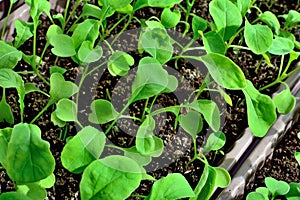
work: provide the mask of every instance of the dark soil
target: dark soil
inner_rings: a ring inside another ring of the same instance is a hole
[[[193,187],[195,187],[202,173],[202,164],[196,161],[187,165],[193,154],[193,149],[190,136],[180,128],[174,130],[173,125],[176,117],[170,113],[166,115],[159,115],[155,118],[157,126],[156,135],[163,139],[166,147],[162,156],[158,159],[154,159],[147,169],[157,179],[173,172],[182,173]],[[50,143],[52,153],[56,160],[56,167],[55,171],[56,181],[55,186],[48,190],[48,199],[79,199],[79,183],[82,175],[74,175],[62,167],[60,159],[60,154],[65,144],[65,137],[60,137],[61,133],[66,132],[66,137],[75,135],[77,131],[73,123],[62,129],[54,126],[50,120],[50,116],[53,108],[49,108],[35,123],[42,129],[42,137]],[[109,99],[112,94],[118,101],[113,103],[119,112],[129,98],[130,90],[130,83],[133,79],[129,74],[126,78],[130,82],[125,84],[124,80],[110,75],[107,71],[99,70],[90,77],[95,80],[100,80],[95,84],[84,86],[80,92],[82,96],[79,109],[79,119],[86,125],[85,119],[90,110],[89,105],[93,98]],[[245,101],[242,92],[232,91],[227,91],[233,102],[233,106],[227,106],[218,94],[203,93],[199,98],[209,98],[214,96],[219,104],[224,122],[221,129],[226,134],[227,142],[222,150],[226,153],[230,151],[236,140],[242,136],[242,132],[247,126],[247,121]],[[261,87],[269,83],[277,77],[278,62],[274,61],[274,67],[269,67],[257,56],[248,52],[241,51],[237,54],[230,50],[227,55],[238,64],[246,75],[247,79],[251,80],[256,87]],[[179,60],[178,71],[187,81],[178,88],[181,94],[189,94],[201,85],[206,74],[206,70],[199,72],[190,62]],[[129,147],[134,145],[134,135],[128,135],[127,132],[136,132],[139,124],[130,120],[119,120],[117,129],[113,129],[107,136],[111,143],[123,147]],[[26,98],[25,122],[30,122],[46,104],[48,100],[43,94],[31,93]],[[64,77],[68,80],[75,81],[80,75],[81,69],[69,59],[58,59],[57,65],[68,69]],[[197,0],[192,12],[212,22],[212,20],[208,13],[209,0]],[[50,22],[45,16],[38,30],[38,54],[40,54],[45,43],[45,34]],[[13,108],[16,123],[20,123],[16,90],[7,90],[7,100]],[[159,96],[156,100],[157,106],[162,107],[180,104],[175,94]],[[13,184],[9,179],[4,169],[0,169],[0,194],[4,192],[14,190]],[[49,70],[56,58],[51,52],[49,47],[46,53],[45,62],[39,70],[49,80]],[[276,1],[270,8],[280,14],[285,13],[290,9],[295,9],[295,0],[286,4]],[[24,82],[34,82],[38,88],[48,92],[50,88],[33,75],[23,75]],[[160,9],[145,8],[137,12],[137,17],[146,19],[153,15],[159,17]],[[139,101],[131,106],[128,113],[133,116],[141,116],[145,101]],[[143,181],[135,193],[147,196],[153,182]],[[197,147],[200,151],[206,136],[210,131],[207,125],[205,125],[197,140]],[[212,165],[218,165],[224,157],[213,152],[207,156]],[[31,54],[32,44],[32,38],[20,48],[28,54]],[[30,71],[31,67],[22,61],[14,70],[19,71]],[[263,11],[268,8],[270,2],[256,1]],[[129,52],[137,61],[142,57],[134,50]],[[119,49],[125,46],[122,40],[118,42],[113,46]],[[139,28],[139,24],[134,21],[128,29]],[[105,155],[119,152],[111,149],[107,149]],[[269,94],[274,93],[276,86],[265,92]],[[95,92],[92,97],[85,95],[89,90]],[[122,23],[112,35],[117,34],[122,28]],[[10,125],[4,123],[0,123],[0,129]],[[105,130],[109,125],[109,123],[98,128]],[[182,32],[184,27],[179,26],[177,31]],[[116,17],[112,17],[108,20],[113,23]],[[134,44],[134,39],[126,45]],[[167,66],[175,66],[170,61]],[[110,51],[104,51],[108,55]]]
[[[266,161],[266,162],[262,168],[256,172],[254,180],[250,183],[246,189],[245,194],[247,194],[252,191],[253,191],[258,187],[265,187],[264,179],[267,177],[272,177],[278,180],[282,180],[288,183],[293,182],[300,182],[300,164],[296,160],[294,156],[294,152],[300,152],[300,140],[297,136],[298,133],[300,133],[300,117],[297,122],[293,126],[285,135],[281,141],[276,147],[273,153],[273,157]]]

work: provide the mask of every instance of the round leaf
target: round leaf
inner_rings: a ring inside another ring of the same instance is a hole
[[[226,187],[230,184],[231,180],[230,173],[229,175],[228,171],[223,168],[219,167],[213,167],[214,171],[215,169],[216,175],[216,181],[215,183],[217,187],[225,188]]]
[[[7,155],[7,165],[6,169],[8,174],[11,179],[15,181],[19,184],[30,183],[39,181],[47,177],[53,173],[55,164],[55,161],[50,150],[50,146],[49,143],[41,139],[41,132],[38,126],[31,124],[22,123],[14,126],[12,133],[11,138],[8,144]]]
[[[207,140],[204,147],[204,151],[207,152],[213,150],[218,150],[222,148],[225,144],[226,140],[226,137],[224,133],[222,132],[215,132],[211,134],[210,135]]]
[[[57,104],[57,107],[55,111],[56,116],[61,120],[66,122],[75,121],[76,123],[77,119],[77,105],[72,100],[63,98],[65,99],[61,99]]]
[[[222,38],[219,33],[218,33],[214,31],[210,31],[206,33],[205,32],[203,39],[204,46],[207,53],[216,53],[224,55],[226,51],[226,47],[224,42]]]
[[[33,200],[29,197],[28,197],[22,193],[18,192],[7,192],[0,195],[0,200]]]
[[[207,27],[208,21],[207,21],[204,19],[198,16],[194,15],[192,19],[192,25],[193,35],[194,33],[193,39],[196,39],[200,37],[200,34],[197,32],[200,31],[204,32],[205,31]]]
[[[150,194],[147,198],[147,200],[169,199],[180,199],[190,197],[194,197],[195,195],[191,187],[183,175],[178,173],[172,173],[174,174],[169,174],[165,177],[160,179],[154,183],[150,192]]]
[[[134,58],[130,55],[124,52],[123,52],[117,51],[119,52],[114,52],[109,58],[108,65],[108,69],[111,74],[115,76],[117,75],[122,76],[126,75],[130,68],[129,66],[132,66],[134,63]]]
[[[74,41],[70,36],[63,34],[56,34],[58,35],[53,35],[49,41],[50,43],[54,48],[51,49],[52,53],[60,57],[70,57],[76,54],[75,48]]]
[[[262,54],[266,53],[272,44],[273,40],[273,34],[271,30],[268,26],[258,24],[254,25],[251,25],[246,19],[245,26],[244,34],[245,38],[245,41],[248,47],[256,54]]]
[[[269,189],[273,196],[279,195],[283,195],[287,194],[290,189],[290,188],[289,184],[283,181],[279,181],[271,177],[267,177],[266,179],[265,177],[265,183],[268,189]]]
[[[103,51],[101,47],[102,46],[96,46],[94,49],[91,42],[89,41],[84,41],[80,47],[78,51],[78,56],[79,60],[83,63],[89,63],[97,61],[102,57]]]
[[[90,122],[98,124],[103,124],[113,120],[117,117],[118,113],[114,108],[110,101],[99,99],[98,100],[94,100],[91,105],[91,108],[92,112],[89,116],[89,121],[92,121]]]
[[[126,7],[128,5],[133,1],[131,0],[108,0],[108,4],[115,9],[120,8]]]
[[[113,200],[126,199],[139,185],[142,179],[142,171],[137,163],[131,159],[126,157],[117,155],[112,155],[114,156],[109,156],[103,159],[92,162],[84,171],[80,185],[80,189],[81,199],[108,199]]]
[[[267,11],[263,13],[259,16],[259,19],[265,23],[274,30],[276,34],[279,34],[280,26],[280,24],[276,16],[276,15],[269,11]]]
[[[265,199],[265,197],[261,194],[257,192],[252,192],[248,194],[246,198],[246,200],[267,200],[269,199]]]
[[[181,16],[180,12],[178,10],[174,10],[173,13],[170,8],[165,8],[162,13],[161,16],[161,23],[167,28],[172,28],[174,27],[179,23]]]
[[[148,0],[148,2],[149,6],[154,7],[158,7],[162,8],[173,7],[175,4],[179,4],[182,0],[162,0],[164,1],[160,0]]]
[[[95,160],[99,158],[104,149],[106,137],[105,137],[104,133],[90,126],[86,126],[80,131],[69,141],[68,141],[63,150],[61,156],[62,163],[65,168],[74,173],[82,173],[85,167]]]

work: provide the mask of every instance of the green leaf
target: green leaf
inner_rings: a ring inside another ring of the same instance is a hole
[[[78,174],[83,172],[84,168],[94,161],[98,159],[103,151],[105,144],[106,137],[105,137],[104,133],[90,126],[86,126],[80,131],[69,141],[67,143],[63,149],[61,156],[62,163],[64,167],[70,171],[70,172]]]
[[[206,165],[205,163],[204,168],[199,181],[195,189],[194,188],[194,192],[196,196],[189,199],[190,200],[197,200],[199,196],[200,197],[202,196],[201,193],[204,192],[206,185],[206,183],[209,177],[209,167],[207,163]]]
[[[147,200],[168,199],[172,200],[176,199],[180,199],[188,197],[194,197],[195,195],[191,187],[183,175],[178,173],[172,173],[174,174],[169,174],[165,177],[160,179],[154,183],[150,192],[150,195],[145,199]]]
[[[300,166],[300,152],[295,152],[294,154],[295,158]]]
[[[176,77],[172,75],[169,75],[168,78],[168,85],[166,87],[162,92],[163,93],[169,93],[173,92],[177,89],[178,85],[178,81]]]
[[[135,146],[134,147],[123,149],[124,151],[124,156],[128,157],[136,161],[140,166],[144,166],[148,165],[151,161],[151,156],[147,155],[143,155],[139,152],[138,151]]]
[[[64,68],[57,66],[52,66],[50,69],[50,75],[52,75],[54,73],[59,73],[63,75],[67,70]]]
[[[84,171],[80,185],[80,191],[81,199],[104,199],[115,200],[126,199],[139,185],[142,179],[142,171],[139,165],[133,160],[124,156],[115,155],[109,156],[103,159],[97,160],[91,163]]]
[[[63,30],[58,26],[54,24],[52,24],[48,29],[46,35],[47,40],[50,44],[51,42],[51,40],[54,36],[58,35],[63,34]]]
[[[269,49],[268,50],[271,54],[278,55],[284,55],[289,53],[293,51],[294,47],[294,42],[289,39],[282,37],[275,37]]]
[[[11,69],[3,68],[1,69],[0,67],[0,87],[7,88],[21,88],[24,83],[20,75],[15,72]]]
[[[229,172],[223,168],[219,167],[213,167],[213,170],[214,168],[216,174],[216,178],[215,185],[218,187],[225,188],[230,184],[231,180],[231,178]]]
[[[208,69],[210,74],[217,83],[223,87],[227,89],[236,90],[238,90],[246,87],[246,80],[244,75],[240,67],[238,66],[231,60],[225,56],[219,54],[213,53],[211,53],[201,57],[202,60]]]
[[[114,109],[113,105],[109,101],[102,99],[97,99],[92,102],[91,107],[92,112],[89,116],[89,121],[96,124],[104,124],[115,119],[118,115],[119,113]]]
[[[133,12],[133,8],[129,3],[128,5],[122,8],[119,8],[115,10],[118,12],[124,14],[129,14]]]
[[[0,118],[0,122],[4,122],[5,121],[10,124],[14,124],[14,117],[10,106],[6,101],[6,97],[4,96],[0,102],[0,111],[1,109]]]
[[[6,169],[8,174],[11,179],[19,184],[24,184],[29,183],[36,182],[45,178],[52,174],[54,170],[55,162],[51,152],[49,143],[41,139],[41,132],[38,126],[31,124],[21,123],[14,126],[8,146],[7,153],[7,164]]]
[[[28,4],[30,7],[30,15],[33,19],[34,21],[38,21],[39,16],[44,12],[45,13],[49,16],[47,17],[51,17],[50,12],[50,8],[51,6],[49,1],[45,0],[25,0],[26,4]]]
[[[50,188],[54,186],[55,182],[55,176],[56,175],[52,174],[50,175],[46,178],[41,180],[40,182],[39,180],[39,185],[43,188]]]
[[[0,41],[0,47],[1,45],[0,52],[0,61],[1,59],[0,65],[0,69],[3,68],[8,68],[13,69],[22,58],[22,52],[17,50],[16,48],[8,44],[3,41]]]
[[[265,23],[271,28],[272,28],[272,31],[273,29],[278,36],[280,29],[280,24],[276,16],[276,15],[269,11],[267,11],[263,13],[259,16],[259,19]]]
[[[270,193],[268,189],[269,188],[263,187],[258,187],[258,189],[257,187],[255,191],[263,195],[266,200],[269,200]]]
[[[101,47],[102,46],[96,46],[94,49],[91,42],[89,41],[84,41],[80,47],[78,51],[78,57],[81,62],[85,64],[91,63],[97,61],[102,57],[103,51]]]
[[[144,121],[140,126],[137,132],[136,139],[136,147],[137,151],[141,153],[143,155],[148,155],[158,157],[162,152],[164,147],[163,142],[161,139],[154,135],[153,130],[154,132],[155,126],[155,122],[153,118],[151,116],[147,115],[145,120]]]
[[[62,120],[57,117],[56,112],[52,112],[51,115],[51,122],[55,125],[60,127],[64,127],[66,124],[66,122]]]
[[[244,17],[249,9],[250,9],[252,1],[253,0],[237,0],[237,6],[239,9],[241,13],[242,17]]]
[[[58,73],[53,73],[50,77],[50,102],[53,103],[54,103],[59,100],[64,98],[68,98],[72,96],[74,94],[78,92],[78,87],[73,82],[69,81],[65,81],[65,80],[62,74]]]
[[[293,27],[295,24],[300,22],[300,13],[294,10],[290,10],[288,14],[283,16],[285,19],[286,20],[284,25],[285,29],[287,27]]]
[[[167,88],[168,84],[168,76],[169,76],[167,72],[156,59],[150,57],[146,57],[142,59],[141,59],[139,63],[138,68],[136,75],[136,76],[132,85],[132,96],[130,100],[131,103],[138,100],[150,98],[151,97],[159,94]]]
[[[75,43],[74,43],[76,51],[78,49],[84,41],[90,41],[93,47],[95,43],[95,42],[98,37],[100,33],[99,29],[100,27],[101,22],[98,20],[90,19],[86,19],[81,23],[77,25],[72,35],[72,39],[73,39]]]
[[[163,8],[172,7],[176,4],[178,4],[183,0],[162,0],[164,1],[158,0],[148,0],[148,2],[149,6],[154,7],[158,7]]]
[[[274,98],[274,102],[277,108],[279,113],[283,114],[287,114],[291,112],[294,108],[296,104],[296,99],[291,93],[289,88],[287,87],[286,89],[281,92],[276,96]]]
[[[7,164],[7,153],[8,143],[10,140],[12,132],[12,128],[3,128],[5,129],[0,129],[0,147],[1,145],[0,154],[0,162],[3,167],[6,168]]]
[[[204,148],[204,152],[208,152],[213,150],[214,151],[221,149],[225,144],[226,140],[226,137],[224,133],[219,131],[218,132],[214,132],[211,134],[209,136],[205,144]]]
[[[143,49],[147,52],[154,58],[158,60],[161,64],[163,64],[170,60],[172,56],[173,50],[173,46],[172,46],[170,37],[167,33],[165,29],[158,28],[154,28],[152,29],[148,29],[142,34],[141,43]]]
[[[244,92],[246,98],[247,110],[248,122],[250,129],[254,135],[254,136],[259,137],[263,137],[276,120],[277,117],[276,112],[276,108],[274,103],[270,97],[266,95],[260,93],[253,85],[248,79],[247,81],[247,86],[244,90],[243,88],[243,94]]]
[[[57,104],[56,105],[56,110],[54,111],[57,117],[61,120],[67,122],[75,121],[76,122],[78,121],[77,116],[77,105],[73,101],[69,99],[64,98],[60,100],[59,100]]]
[[[201,113],[203,116],[205,120],[214,131],[218,131],[220,127],[220,112],[218,107],[214,101],[201,99],[196,101],[195,101],[189,105],[191,108]]]
[[[29,197],[28,197],[22,193],[18,192],[7,192],[0,195],[0,200],[33,200]]]
[[[62,14],[60,13],[57,14],[52,16],[54,20],[55,19],[58,20],[60,23],[61,27],[65,27],[65,20]]]
[[[289,184],[283,181],[279,181],[271,177],[266,177],[265,179],[265,183],[267,187],[274,197],[275,196],[279,195],[283,195],[287,194],[290,189]]]
[[[186,115],[180,114],[178,120],[179,122],[182,127],[187,133],[191,135],[194,140],[196,139],[196,135],[202,130],[203,124],[202,118],[200,113],[196,111],[192,110],[189,110]]]
[[[216,25],[217,29],[219,33],[222,37],[224,41],[226,41],[232,37],[236,32],[242,23],[242,17],[240,12],[238,8],[231,1],[227,0],[213,0],[209,5],[209,11]]]
[[[252,51],[256,54],[261,54],[266,53],[272,44],[273,40],[273,34],[271,30],[268,26],[258,24],[254,25],[251,25],[246,19],[245,26],[244,34],[245,38],[245,41],[247,45],[250,49]]]
[[[56,34],[58,35],[53,35],[49,41],[50,43],[53,47],[51,50],[54,55],[61,57],[70,57],[76,54],[75,48],[74,41],[70,36],[63,34]]]
[[[176,26],[179,22],[181,17],[181,14],[179,10],[170,11],[172,10],[169,8],[164,8],[164,9],[161,15],[161,23],[167,28],[172,28]]]
[[[207,53],[216,53],[224,55],[226,51],[226,46],[222,38],[219,33],[218,33],[214,31],[210,31],[206,33],[205,32],[203,39],[204,46]]]
[[[127,74],[130,69],[130,65],[131,67],[134,63],[134,58],[130,55],[124,52],[118,51],[116,52],[115,52],[109,57],[108,64],[108,69],[111,75],[112,74],[114,76],[118,75],[119,76],[123,76]]]
[[[128,5],[133,1],[131,0],[108,0],[108,4],[115,9],[126,7]]]
[[[288,199],[286,200],[298,200],[300,196],[300,183],[297,183],[293,182],[289,184],[290,188],[289,192],[284,196]]]
[[[246,200],[267,200],[269,199],[265,199],[265,197],[261,194],[257,192],[251,192],[247,195]]]
[[[194,15],[192,19],[192,25],[193,35],[194,33],[193,39],[196,39],[200,37],[200,35],[198,31],[204,32],[207,28],[208,21],[207,21],[204,19],[196,15]]]
[[[81,16],[90,17],[94,17],[98,19],[100,19],[101,15],[101,9],[99,7],[92,4],[87,4],[89,3],[85,4],[84,3],[84,7],[83,5]]]
[[[28,82],[24,84],[25,90],[25,94],[27,94],[33,92],[38,92],[44,94],[46,96],[48,96],[48,94],[36,87],[34,83]]]
[[[149,0],[136,0],[134,3],[133,10],[135,11],[144,7],[145,7],[149,6],[148,1]]]
[[[202,188],[198,187],[200,185],[202,186],[203,182],[202,184],[199,182],[195,190],[196,198],[190,198],[190,200],[209,200],[212,195],[212,194],[214,190],[216,179],[216,173],[214,169],[210,166],[207,164],[206,163],[204,169],[206,172],[204,173],[208,173],[207,178],[206,180],[201,178],[200,181],[204,180],[202,181],[205,183]]]
[[[28,183],[30,184],[22,185],[17,185],[17,192],[23,193],[23,194],[32,199],[45,199],[47,197],[47,193],[44,187],[43,189],[38,183]]]
[[[17,34],[14,40],[14,46],[17,48],[21,46],[26,41],[33,36],[32,29],[33,29],[33,25],[32,23],[19,20],[16,20],[14,23],[14,25],[16,29]]]

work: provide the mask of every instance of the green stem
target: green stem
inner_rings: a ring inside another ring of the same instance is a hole
[[[145,199],[146,198],[148,197],[144,195],[135,194],[129,195],[132,197],[136,197]]]
[[[237,31],[230,39],[227,44],[227,48],[229,48],[229,47],[232,43],[234,40],[240,33],[241,32],[244,30],[244,27],[243,27]]]
[[[6,17],[2,31],[1,38],[1,40],[4,40],[4,36],[8,22],[12,9],[13,5],[11,0],[10,3],[10,4],[7,17]]]
[[[39,115],[36,115],[34,119],[29,123],[32,124],[47,110],[53,103],[51,102],[53,101],[49,101],[46,105],[38,114]]]
[[[146,110],[148,106],[149,100],[149,98],[147,98],[145,104],[142,115],[142,119],[141,117],[142,121],[145,119]]]
[[[130,119],[138,121],[141,121],[141,119],[133,116],[126,115],[123,115],[119,117],[125,119]]]
[[[284,55],[281,56],[281,61],[280,65],[277,79],[279,79],[280,78],[282,74],[281,74],[283,67],[284,59]],[[284,74],[284,73],[283,72],[283,74]]]
[[[75,13],[77,8],[80,4],[81,0],[76,0],[75,5],[70,14],[65,22],[65,24],[66,26],[71,18],[71,16],[72,18]]]
[[[67,16],[68,11],[70,3],[70,0],[67,0],[65,9],[64,14],[64,22],[65,22],[62,28],[64,30],[65,29]]]
[[[112,128],[116,123],[118,120],[123,114],[127,109],[129,107],[130,103],[130,101],[128,101],[128,102],[121,111],[116,117],[114,121],[113,121],[105,132],[106,135]]]
[[[156,95],[151,103],[149,110],[150,113],[152,109],[156,100],[158,96],[159,95]]]
[[[235,48],[247,50],[252,51],[247,47],[245,47],[237,45],[230,45],[229,48]]]
[[[133,18],[132,13],[130,16],[129,14],[129,19],[128,20],[121,31],[119,33],[113,40],[111,43],[112,45],[119,37],[127,28],[131,22],[132,20],[132,16]]]

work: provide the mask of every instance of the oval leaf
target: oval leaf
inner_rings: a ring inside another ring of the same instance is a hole
[[[259,137],[263,137],[276,120],[277,117],[276,112],[276,108],[274,103],[270,97],[266,95],[260,93],[253,85],[248,79],[247,81],[247,86],[244,90],[243,88],[243,94],[244,92],[246,98],[247,110],[248,122],[250,129],[255,136]]]
[[[283,181],[279,181],[271,177],[266,177],[265,179],[265,183],[267,187],[270,191],[272,194],[272,196],[280,195],[284,195],[287,194],[290,189],[289,184]]]
[[[178,173],[172,173],[174,174],[169,174],[165,177],[160,179],[154,183],[150,192],[150,195],[145,199],[148,200],[169,199],[180,199],[190,197],[194,197],[195,195],[191,187],[183,175]]]
[[[91,105],[91,108],[92,112],[89,116],[89,121],[93,123],[99,124],[103,124],[113,120],[117,117],[119,113],[114,109],[113,105],[109,101],[101,99],[97,99],[99,100],[94,100]]]
[[[105,137],[104,133],[90,126],[86,126],[80,131],[70,140],[67,143],[63,149],[61,156],[62,163],[64,167],[73,173],[82,173],[85,167],[89,165],[93,161],[98,159],[103,151],[105,144],[106,137]]]
[[[245,26],[244,34],[245,36],[245,41],[248,47],[256,54],[265,54],[272,44],[273,40],[273,34],[271,30],[268,26],[260,25],[261,24],[251,25],[246,19]]]
[[[12,133],[11,138],[8,144],[7,155],[7,166],[6,170],[10,178],[15,181],[19,184],[30,183],[39,181],[47,177],[53,173],[55,164],[55,161],[50,150],[50,146],[49,143],[41,139],[41,132],[38,126],[31,124],[22,123],[14,126]]]
[[[18,48],[26,41],[33,36],[32,30],[33,28],[33,24],[28,22],[25,22],[20,20],[16,20],[14,23],[14,25],[16,29],[17,35],[14,40],[14,45],[17,49]]]
[[[108,0],[108,4],[115,9],[126,7],[128,5],[133,1],[131,0]]]
[[[291,112],[294,108],[296,104],[296,99],[291,93],[289,88],[287,88],[284,90],[279,94],[275,97],[274,98],[274,102],[276,106],[279,113],[283,114],[287,114]]]
[[[223,168],[219,167],[213,167],[214,171],[215,169],[216,175],[216,181],[215,183],[217,187],[225,188],[226,187],[230,184],[231,180],[230,173],[229,175],[228,171]]]
[[[265,197],[261,194],[257,192],[252,192],[248,194],[246,198],[246,200],[267,200],[269,199],[265,199]]]
[[[210,31],[206,33],[205,32],[203,39],[204,46],[207,53],[216,53],[224,55],[226,51],[226,47],[224,42],[222,38],[219,33],[218,33],[214,31]]]
[[[161,23],[167,28],[172,28],[176,26],[179,22],[181,17],[181,15],[180,11],[176,10],[175,10],[172,12],[170,8],[165,8],[162,13],[161,16]]]
[[[204,32],[207,28],[207,24],[210,24],[206,20],[196,15],[194,15],[192,19],[192,25],[193,35],[194,33],[193,39],[196,39],[200,37],[200,35],[198,31],[200,31]]]
[[[213,150],[215,151],[220,149],[224,146],[226,141],[226,137],[224,133],[219,131],[220,132],[215,132],[209,135],[209,136],[205,144],[204,148],[204,152],[208,152]]]
[[[176,4],[178,4],[183,0],[162,0],[164,1],[158,0],[148,0],[148,5],[152,7],[159,7],[163,8],[172,7]]]
[[[80,183],[80,191],[81,199],[106,199],[115,200],[126,199],[139,185],[142,179],[142,171],[137,163],[131,159],[126,157],[117,155],[112,155],[114,156],[109,156],[103,159],[92,162],[85,170],[83,174],[82,179]]]
[[[214,53],[211,53],[201,57],[202,60],[208,69],[210,73],[210,74],[217,83],[223,87],[227,89],[235,90],[245,88],[246,86],[246,80],[244,75],[242,71],[233,61],[226,57],[222,55]]]
[[[77,119],[77,105],[72,100],[64,98],[59,101],[56,106],[56,110],[54,111],[57,117],[61,120],[66,122],[75,121],[76,123]]]
[[[18,50],[14,47],[8,44],[3,41],[0,41],[0,47],[1,45],[0,52],[0,60],[1,60],[0,64],[0,68],[8,68],[13,69],[22,58],[22,52]]]
[[[268,50],[271,54],[278,55],[284,55],[289,53],[293,51],[294,47],[294,42],[287,38],[281,37],[275,37],[273,40],[272,44]]]
[[[280,26],[280,24],[276,16],[276,15],[269,11],[267,11],[263,13],[259,16],[259,19],[265,23],[274,30],[276,34],[279,34]]]
[[[227,0],[213,0],[209,5],[209,11],[216,25],[217,29],[219,33],[222,37],[224,41],[226,41],[232,37],[236,32],[242,23],[242,17],[240,12],[238,8],[231,1]]]
[[[80,47],[77,54],[79,59],[82,63],[86,64],[98,61],[102,56],[103,52],[101,46],[96,46],[94,49],[92,43],[89,41],[84,41]]]
[[[50,43],[54,48],[51,49],[52,53],[60,57],[70,57],[76,54],[74,43],[74,41],[70,36],[63,34],[59,34],[51,36]]]
[[[189,134],[191,135],[194,140],[196,139],[196,135],[202,130],[203,124],[202,118],[200,113],[196,111],[192,110],[189,110],[186,115],[179,115],[179,116],[178,120],[183,129]]]

